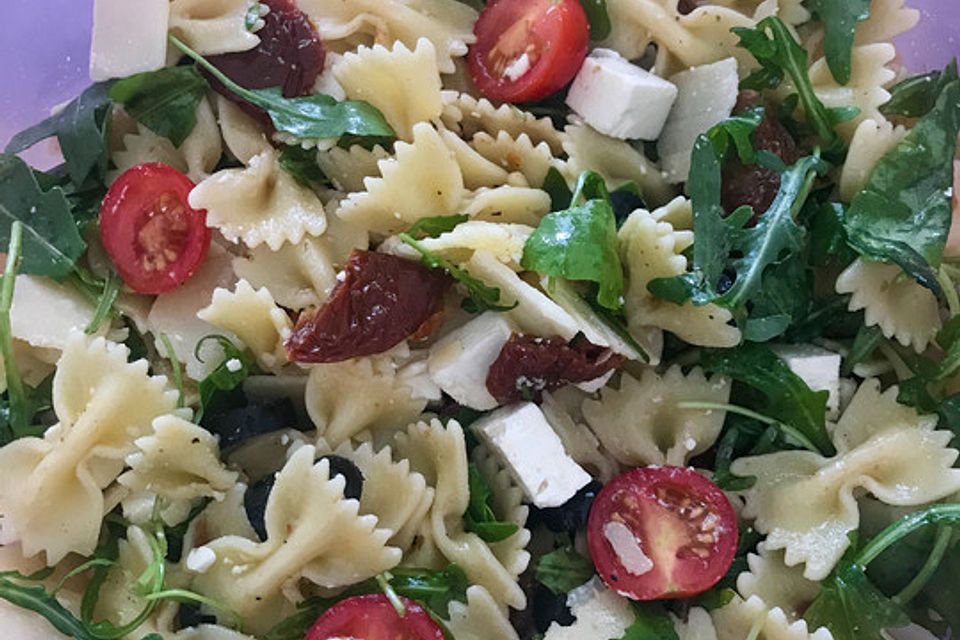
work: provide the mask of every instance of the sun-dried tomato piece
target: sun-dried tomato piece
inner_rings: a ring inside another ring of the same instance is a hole
[[[298,7],[294,0],[261,0],[270,9],[264,18],[264,26],[255,33],[261,40],[256,47],[247,51],[211,56],[207,59],[231,79],[247,89],[260,89],[280,86],[285,97],[291,98],[307,94],[324,68],[325,52],[319,34],[308,18]],[[263,111],[237,97],[209,74],[205,73],[213,88],[256,118],[267,118]]]
[[[598,346],[581,337],[571,345],[559,336],[548,338],[513,333],[488,371],[486,382],[487,390],[501,405],[523,400],[541,401],[543,392],[550,392],[568,384],[588,381],[599,377],[618,366],[625,358],[607,348]]]
[[[766,211],[774,201],[780,186],[780,175],[775,171],[762,167],[758,164],[744,165],[734,153],[723,168],[722,189],[722,205],[729,214],[740,206],[749,205],[753,207],[754,215],[749,224],[755,224],[760,215]],[[788,166],[796,163],[802,155],[799,146],[784,126],[776,119],[774,107],[767,103],[764,117],[752,136],[755,150],[766,150],[781,158]],[[759,93],[752,91],[741,91],[733,113],[739,113],[758,104],[761,98]]]
[[[302,314],[285,346],[290,360],[315,363],[336,362],[386,351],[413,334],[420,334],[421,325],[433,321],[436,314],[442,310],[444,295],[451,281],[445,273],[392,255],[358,250],[351,254],[344,269],[345,277],[334,289],[325,304],[314,314]]]

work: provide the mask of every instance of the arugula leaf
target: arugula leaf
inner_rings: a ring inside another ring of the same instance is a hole
[[[833,262],[845,267],[849,265],[856,258],[856,254],[849,248],[843,222],[845,208],[840,202],[827,202],[807,208],[813,210],[806,219],[810,233],[809,250],[809,261],[812,266],[824,266]],[[807,205],[815,205],[809,201]]]
[[[724,491],[743,491],[751,488],[756,482],[756,476],[736,476],[730,469],[735,453],[735,448],[743,430],[741,423],[736,423],[727,427],[719,441],[717,446],[715,467],[713,477],[713,482]]]
[[[910,623],[909,618],[895,603],[872,584],[862,569],[848,558],[843,559],[823,583],[821,590],[803,616],[811,630],[826,626],[836,640],[861,640],[865,638],[882,639],[881,630],[904,627]]]
[[[551,166],[548,171],[540,188],[551,197],[551,211],[556,211],[568,208],[572,200],[572,193],[567,184],[566,180],[556,167]]]
[[[312,184],[324,185],[329,184],[329,180],[317,163],[317,151],[313,149],[305,149],[298,145],[285,145],[278,157],[278,161],[281,167],[291,175],[301,184],[308,187]]]
[[[843,219],[850,246],[864,257],[873,260],[896,263],[921,284],[940,295],[942,291],[935,270],[940,263],[952,217],[951,190],[953,183],[953,164],[960,125],[960,81],[954,81],[943,90],[932,110],[920,120],[905,138],[879,160],[865,188],[855,196]]]
[[[609,36],[612,27],[606,4],[606,0],[580,0],[580,3],[584,10],[589,24],[590,41],[601,41],[605,39]]]
[[[109,95],[112,100],[123,104],[127,112],[137,121],[159,135],[167,138],[178,148],[196,126],[196,109],[208,89],[208,84],[198,70],[191,66],[174,66],[150,72],[139,73],[117,81],[110,89]]]
[[[787,26],[778,18],[774,16],[760,21],[755,29],[738,27],[731,30],[740,37],[739,46],[748,50],[757,60],[762,68],[741,82],[741,88],[760,90],[778,87],[784,78],[784,72],[789,74],[802,102],[808,123],[812,126],[815,132],[824,142],[831,153],[843,147],[843,142],[834,130],[836,125],[857,115],[859,111],[846,108],[826,108],[815,93],[808,74],[808,55],[805,49],[794,39]]]
[[[209,335],[200,339],[195,348],[195,357],[199,358],[199,351],[205,342],[212,339],[219,343],[224,353],[224,360],[212,371],[198,383],[198,390],[200,398],[199,405],[194,418],[194,422],[199,423],[217,393],[232,391],[241,385],[245,379],[257,371],[256,363],[253,358],[239,349],[227,338],[221,335]]]
[[[585,280],[595,282],[599,285],[597,300],[604,308],[617,310],[622,306],[623,271],[618,252],[618,240],[615,215],[602,177],[590,170],[580,176],[572,198],[574,205],[567,209],[547,214],[525,243],[521,264],[523,268],[571,280]],[[576,205],[582,195],[587,199],[583,205]]]
[[[752,135],[764,118],[765,110],[763,106],[752,108],[732,116],[712,127],[707,133],[715,154],[720,161],[724,162],[728,156],[731,143],[733,143],[742,164],[753,164],[756,160],[756,154],[752,142]]]
[[[662,604],[654,602],[633,602],[632,607],[636,616],[635,620],[618,640],[679,640],[673,621]]]
[[[397,567],[389,571],[390,576],[389,583],[397,594],[418,602],[443,620],[449,620],[449,604],[453,601],[467,603],[466,591],[470,583],[462,568],[453,563],[439,571],[417,568]]]
[[[102,183],[109,161],[107,142],[109,131],[109,116],[112,105],[109,96],[110,83],[99,83],[89,87],[62,110],[49,118],[19,133],[12,138],[5,149],[5,153],[18,153],[45,139],[56,136],[65,161],[65,166],[72,182],[78,189],[85,185]]]
[[[739,326],[749,330],[751,337],[760,340],[778,335],[790,323],[781,310],[791,308],[791,291],[784,292],[780,287],[785,284],[767,277],[765,272],[803,250],[806,231],[794,221],[810,192],[814,178],[826,170],[826,165],[816,156],[805,157],[782,172],[780,189],[769,209],[760,216],[754,228],[745,226],[751,215],[750,207],[742,207],[727,217],[721,204],[721,164],[707,135],[700,135],[694,147],[688,187],[694,212],[694,231],[697,239],[693,247],[693,271],[679,276],[656,279],[648,283],[648,291],[661,298],[681,305],[691,299],[697,306],[713,302],[731,310]],[[748,306],[760,300],[761,306],[752,326],[747,326]],[[761,152],[756,155],[762,165],[773,168],[772,154]],[[722,284],[730,280],[730,273],[736,277],[727,289]],[[797,264],[777,269],[797,270]],[[778,286],[775,298],[770,287]]]
[[[291,134],[299,139],[314,139],[333,138],[346,134],[395,138],[395,132],[378,109],[366,101],[348,101],[338,102],[329,95],[319,94],[293,98],[283,97],[281,86],[262,89],[246,89],[234,82],[213,65],[177,38],[171,34],[170,41],[218,80],[229,90],[242,99],[264,110],[270,117],[277,130]]]
[[[882,331],[878,325],[873,325],[869,326],[863,325],[858,332],[848,354],[844,360],[841,370],[841,376],[849,376],[856,365],[870,357],[879,345],[883,342],[884,338]]]
[[[493,494],[491,489],[482,476],[475,464],[470,463],[468,467],[468,477],[470,493],[469,505],[463,516],[465,529],[475,533],[486,542],[495,542],[504,540],[518,531],[520,527],[515,523],[498,521],[491,505]]]
[[[891,99],[879,108],[884,115],[901,115],[909,117],[922,117],[934,108],[937,100],[947,85],[960,78],[958,74],[956,57],[941,71],[933,71],[929,73],[908,78],[890,88]]]
[[[453,278],[466,287],[469,296],[461,301],[461,307],[469,313],[481,313],[485,311],[508,311],[516,307],[517,303],[509,306],[500,305],[500,292],[498,288],[491,287],[470,275],[468,271],[458,267],[449,261],[426,249],[408,233],[400,233],[398,238],[418,251],[422,257],[422,263],[431,268],[439,268],[444,270]]]
[[[761,392],[766,398],[766,404],[758,409],[795,429],[807,439],[825,456],[832,456],[835,451],[825,426],[827,391],[813,392],[769,347],[755,343],[745,343],[736,348],[704,350],[700,363],[705,370],[724,375]]]
[[[421,218],[414,223],[407,232],[411,237],[428,237],[435,238],[446,232],[452,231],[455,227],[469,219],[469,215],[465,214],[432,216]]]
[[[61,280],[74,271],[76,261],[86,248],[86,244],[80,236],[70,212],[70,207],[61,189],[55,187],[46,192],[41,191],[36,178],[28,165],[18,157],[0,153],[0,243],[9,243],[11,225],[18,220],[23,223],[23,258],[19,268],[21,273],[47,276]]]
[[[45,619],[58,631],[77,640],[102,640],[97,636],[91,633],[84,624],[60,604],[54,596],[49,593],[40,585],[21,585],[5,577],[0,577],[0,597],[17,606],[38,613]]]
[[[578,553],[571,547],[565,547],[553,551],[542,556],[538,559],[534,567],[534,575],[536,580],[558,595],[564,594],[584,584],[596,574],[592,561]]]
[[[807,0],[807,7],[825,24],[824,51],[828,65],[835,80],[842,85],[847,85],[851,76],[852,51],[857,23],[867,19],[870,15],[871,0],[844,0],[840,2],[833,0]]]
[[[855,551],[856,533],[851,533],[851,547],[835,569],[822,584],[821,590],[804,614],[810,628],[826,626],[837,640],[856,640],[864,638],[881,638],[880,630],[906,626],[911,622],[894,601],[886,596],[869,581],[865,572],[868,565],[885,551],[919,529],[934,524],[960,524],[960,504],[949,504],[937,504],[903,516],[889,525],[859,550]]]

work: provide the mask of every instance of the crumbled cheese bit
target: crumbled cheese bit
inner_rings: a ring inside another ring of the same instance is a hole
[[[217,559],[215,552],[205,545],[191,550],[187,557],[186,566],[189,571],[196,573],[204,573],[211,568]]]
[[[243,368],[242,362],[236,358],[232,358],[227,360],[225,364],[226,369],[230,372],[235,373],[239,371]]]
[[[629,527],[621,522],[612,521],[605,524],[603,529],[604,535],[613,548],[621,564],[630,574],[640,576],[652,570],[654,566],[653,562],[642,550],[640,542]]]

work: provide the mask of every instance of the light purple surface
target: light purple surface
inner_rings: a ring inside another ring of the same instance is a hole
[[[5,6],[0,28],[0,59],[6,78],[0,100],[0,145],[4,145],[12,135],[46,116],[51,108],[75,96],[88,84],[87,67],[93,0],[2,0]],[[921,10],[922,18],[918,28],[902,37],[899,43],[901,54],[908,68],[918,72],[941,67],[953,56],[960,56],[960,0],[908,0],[909,5]],[[50,146],[41,145],[27,156],[28,161],[49,165]]]

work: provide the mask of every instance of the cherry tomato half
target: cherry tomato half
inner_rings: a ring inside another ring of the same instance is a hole
[[[329,640],[346,638],[360,640],[444,640],[443,630],[420,605],[408,599],[401,597],[406,609],[405,616],[401,618],[385,594],[371,594],[348,598],[338,603],[324,613],[308,632],[305,640]]]
[[[103,245],[125,283],[139,293],[157,294],[172,290],[188,279],[203,261],[211,242],[211,231],[206,225],[206,211],[190,208],[187,198],[194,185],[190,179],[172,167],[156,163],[136,165],[122,174],[107,191],[99,213],[100,238]]]
[[[738,532],[734,511],[724,493],[708,479],[692,470],[680,467],[663,466],[633,469],[618,476],[605,485],[595,499],[589,517],[587,530],[590,552],[599,574],[609,587],[626,597],[637,600],[688,597],[710,588],[727,572],[733,560],[738,542]]]
[[[478,41],[469,48],[468,61],[471,78],[483,94],[489,98],[506,102],[522,102],[538,100],[556,92],[573,79],[584,62],[589,44],[589,24],[579,0],[492,0],[480,13],[474,29]]]

